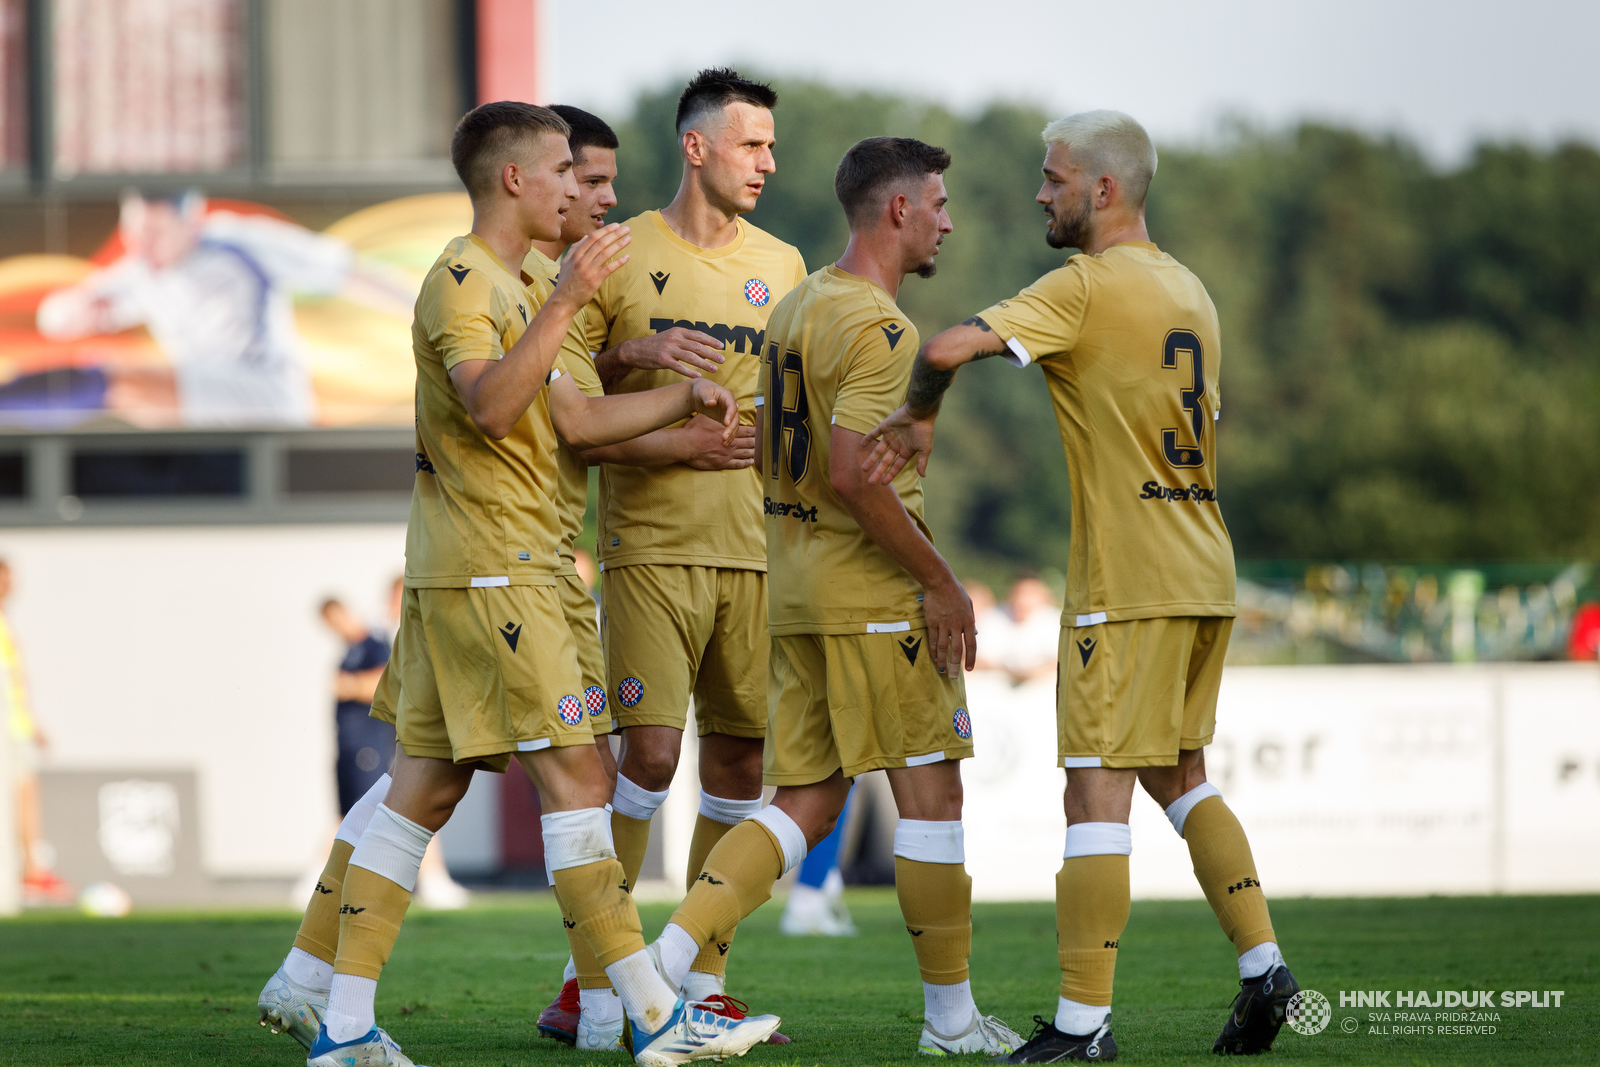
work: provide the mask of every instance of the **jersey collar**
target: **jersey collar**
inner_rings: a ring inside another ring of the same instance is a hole
[[[506,277],[511,278],[510,273],[493,249],[478,234],[469,232],[466,236],[468,244],[477,250],[492,268],[496,269]],[[536,280],[519,267],[515,281],[524,287],[531,285]]]
[[[646,211],[646,215],[667,241],[686,253],[708,260],[720,259],[737,253],[744,243],[748,233],[748,227],[742,216],[735,218],[738,234],[735,239],[724,246],[714,249],[702,248],[687,241],[675,233],[665,221],[659,210]]]

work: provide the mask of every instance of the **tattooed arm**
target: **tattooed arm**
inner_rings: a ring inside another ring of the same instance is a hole
[[[861,461],[861,470],[870,472],[869,482],[876,485],[891,481],[914,456],[919,474],[925,475],[933,440],[933,426],[945,393],[962,364],[1004,354],[1006,348],[981,317],[974,316],[924,342],[914,363],[905,403],[862,440],[862,451],[873,448]]]

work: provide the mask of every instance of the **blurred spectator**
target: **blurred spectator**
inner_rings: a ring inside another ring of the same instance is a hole
[[[12,573],[8,563],[0,559],[0,676],[0,698],[6,702],[8,722],[17,756],[17,807],[19,838],[23,859],[23,886],[25,898],[31,903],[63,902],[72,900],[74,889],[53,871],[48,847],[42,837],[42,817],[38,769],[48,742],[32,715],[23,664],[3,609],[12,589]]]
[[[599,574],[595,561],[591,555],[582,549],[574,551],[574,565],[579,576],[590,589],[595,589]]]
[[[1588,601],[1577,608],[1570,627],[1568,645],[1568,658],[1574,660],[1595,660],[1600,657],[1600,603]]]
[[[1060,605],[1055,603],[1047,586],[1035,576],[1025,576],[1013,584],[1005,606],[1010,625],[1004,644],[1002,664],[1017,685],[1039,678],[1054,676],[1060,635]]]
[[[334,679],[337,748],[336,774],[340,812],[343,816],[388,769],[395,749],[395,726],[370,716],[372,700],[391,651],[387,642],[370,631],[342,602],[331,598],[322,604],[320,613],[325,623],[347,646]]]
[[[1003,656],[1011,624],[1009,618],[998,608],[993,591],[984,583],[970,578],[962,583],[972,603],[978,638],[975,670],[1004,670]]]
[[[389,770],[397,744],[394,725],[370,716],[372,701],[391,652],[389,643],[364,624],[340,600],[329,598],[322,603],[320,613],[327,626],[345,643],[346,651],[335,675],[334,686],[337,747],[336,776],[340,818]],[[421,907],[450,911],[466,906],[470,893],[449,875],[437,836],[429,844],[417,877],[415,900]],[[320,874],[322,861],[318,857],[290,892],[296,904],[309,897]],[[403,577],[397,577],[391,585],[388,607],[391,628],[397,630],[403,601]]]

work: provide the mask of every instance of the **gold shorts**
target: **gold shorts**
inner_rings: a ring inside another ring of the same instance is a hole
[[[582,697],[592,732],[596,735],[611,733],[614,727],[611,704],[607,696],[607,682],[599,633],[597,605],[583,579],[578,575],[556,575],[563,612],[575,643],[583,684]]]
[[[574,643],[555,586],[504,586],[488,588],[405,588],[395,646],[375,693],[372,716],[395,724],[398,741],[408,755],[482,764],[495,771],[505,771],[514,752],[593,743]]]
[[[964,679],[958,669],[951,678],[939,674],[925,645],[926,629],[900,633],[841,635],[807,634],[773,637],[769,675],[769,716],[764,758],[764,781],[770,785],[803,785],[824,781],[840,768],[849,779],[874,769],[914,766],[972,757],[971,722],[967,709]]]
[[[698,733],[758,738],[766,734],[767,606],[766,573],[754,570],[644,564],[603,571],[602,628],[606,668],[616,728],[651,724],[685,729],[690,695],[694,697]]]
[[[1176,765],[1180,750],[1199,749],[1210,743],[1214,732],[1216,706],[1224,659],[1233,622],[1231,617],[1166,617],[1062,628],[1058,664],[1058,746],[1061,766],[1123,768]]]

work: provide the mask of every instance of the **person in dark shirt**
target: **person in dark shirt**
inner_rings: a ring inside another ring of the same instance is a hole
[[[387,772],[393,757],[396,740],[394,725],[370,717],[371,704],[380,677],[391,652],[387,641],[375,634],[341,602],[332,598],[321,604],[321,617],[348,647],[335,677],[335,713],[338,751],[336,773],[340,811],[342,816]]]

